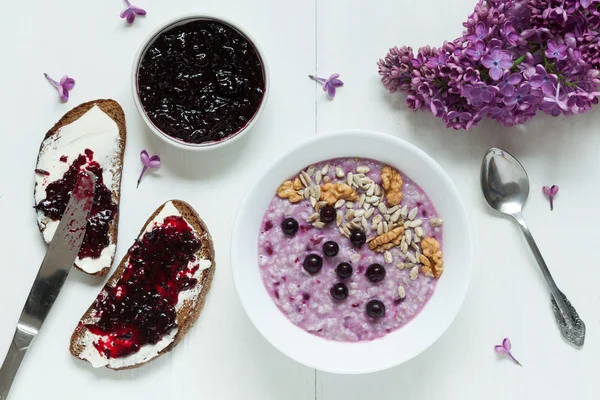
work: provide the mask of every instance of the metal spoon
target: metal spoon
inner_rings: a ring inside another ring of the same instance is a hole
[[[484,157],[481,170],[481,184],[484,196],[490,207],[506,215],[513,217],[518,223],[538,263],[546,281],[551,294],[551,304],[561,333],[564,339],[578,347],[583,346],[585,337],[585,324],[579,317],[576,311],[567,298],[558,288],[522,216],[522,209],[529,193],[529,180],[526,172],[518,160],[507,152],[497,148],[491,148]]]

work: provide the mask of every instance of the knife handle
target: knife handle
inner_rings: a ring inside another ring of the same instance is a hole
[[[0,400],[6,400],[12,384],[27,351],[35,335],[22,330],[19,325],[16,330],[7,354],[0,370]]]

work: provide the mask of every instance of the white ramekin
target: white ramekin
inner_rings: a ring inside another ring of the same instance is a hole
[[[269,92],[270,84],[269,70],[264,54],[253,37],[244,30],[238,24],[219,16],[202,14],[192,14],[178,17],[168,21],[160,26],[149,34],[140,47],[135,56],[131,75],[132,89],[134,101],[137,109],[150,130],[160,138],[170,144],[178,148],[202,151],[219,148],[233,142],[249,131],[259,118],[266,104]],[[263,97],[258,109],[246,125],[238,131],[222,140],[198,144],[188,143],[170,136],[160,130],[149,118],[142,104],[139,96],[138,81],[138,74],[140,63],[148,48],[156,39],[161,34],[175,27],[197,20],[209,20],[222,23],[234,29],[247,39],[254,47],[261,61],[265,85]]]

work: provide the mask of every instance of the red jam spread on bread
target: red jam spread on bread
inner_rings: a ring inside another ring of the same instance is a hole
[[[155,344],[167,334],[177,327],[177,305],[180,292],[193,288],[198,282],[193,276],[199,267],[195,255],[201,248],[201,242],[182,216],[170,216],[165,219],[163,224],[155,226],[151,231],[147,232],[129,249],[129,258],[122,276],[114,286],[107,285],[97,298],[93,306],[97,322],[85,325],[90,332],[102,337],[93,344],[99,352],[108,358],[123,357],[136,352],[145,344]]]
[[[110,244],[109,231],[110,224],[117,210],[117,206],[112,199],[112,193],[103,182],[103,169],[93,158],[93,151],[86,149],[84,154],[79,155],[70,166],[61,179],[50,183],[46,188],[46,198],[37,204],[36,209],[43,212],[46,217],[56,221],[62,218],[75,185],[80,173],[87,171],[91,172],[96,178],[95,192],[92,209],[87,224],[85,236],[78,255],[80,259],[88,257],[93,258],[100,257],[102,250]]]
[[[148,117],[157,128],[166,134],[183,142],[195,144],[220,141],[238,132],[249,123],[258,110],[263,99],[265,87],[262,61],[253,44],[237,30],[223,23],[205,20],[196,20],[175,27],[159,35],[147,49],[140,64],[138,75],[138,89],[141,102]]]

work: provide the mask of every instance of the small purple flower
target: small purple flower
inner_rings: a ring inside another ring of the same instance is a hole
[[[44,75],[46,78],[57,90],[61,99],[66,102],[69,98],[69,91],[73,88],[75,84],[75,80],[65,75],[61,78],[59,82],[58,82],[51,78],[48,74],[44,73]]]
[[[564,43],[559,44],[553,39],[547,42],[547,48],[545,52],[546,57],[550,59],[565,60],[567,57],[567,52],[568,44]]]
[[[512,96],[506,97],[503,100],[504,104],[511,107],[516,107],[517,109],[522,111],[527,109],[538,102],[536,95],[530,94],[531,90],[531,85],[528,83],[523,83],[515,92]]]
[[[136,15],[145,16],[147,12],[143,9],[138,7],[131,4],[129,0],[125,0],[127,7],[126,9],[121,12],[120,17],[126,19],[126,20],[128,24],[132,24],[134,22]]]
[[[143,165],[142,171],[137,182],[137,187],[139,187],[140,182],[144,174],[149,167],[155,169],[160,167],[161,163],[159,155],[153,155],[151,158],[146,150],[142,150],[140,154],[140,158]]]
[[[560,98],[560,84],[557,85],[556,93],[554,97],[545,96],[541,105],[541,109],[548,114],[556,117],[565,112],[569,110],[567,105],[565,101]]]
[[[480,82],[474,85],[463,85],[463,96],[469,98],[473,106],[478,107],[482,106],[483,104],[487,104],[492,103],[495,97],[498,92],[498,88],[492,85],[488,85],[482,82]]]
[[[318,76],[309,75],[309,78],[323,84],[323,91],[326,91],[332,100],[335,96],[337,87],[341,87],[345,84],[339,79],[340,73],[334,73],[328,79],[318,77]]]
[[[507,355],[511,360],[517,364],[517,365],[522,366],[515,358],[511,353],[510,351],[512,346],[511,343],[510,339],[506,338],[504,338],[501,345],[497,345],[493,348],[497,354],[503,355]]]
[[[470,57],[472,61],[479,61],[487,52],[487,48],[484,42],[482,41],[478,41],[472,46],[466,49],[465,53]]]
[[[504,70],[510,68],[513,64],[511,56],[509,52],[496,47],[497,48],[492,49],[490,53],[482,58],[481,62],[485,67],[489,69],[489,73],[491,78],[496,81],[501,78]]]
[[[558,82],[556,75],[552,74],[548,74],[543,66],[537,65],[535,68],[535,74],[530,77],[530,83],[533,88],[541,88],[542,92],[546,95],[553,95]]]
[[[475,31],[473,34],[466,36],[466,39],[472,41],[470,42],[474,42],[479,41],[484,39],[488,36],[489,32],[489,29],[484,22],[479,21],[475,26]]]
[[[508,43],[513,46],[517,46],[519,42],[520,38],[510,21],[507,21],[500,30],[501,35],[505,38]]]
[[[519,84],[522,79],[521,74],[517,73],[510,73],[510,71],[505,71],[501,80],[501,82],[498,86],[499,91],[502,95],[507,96],[513,96],[515,89],[515,85]]]
[[[429,57],[426,65],[430,68],[435,68],[437,67],[446,65],[447,61],[447,55],[445,51],[441,51],[437,57]]]
[[[542,190],[544,195],[549,198],[551,212],[553,209],[553,201],[559,190],[559,187],[556,185],[552,185],[551,187],[545,186],[543,186]]]

